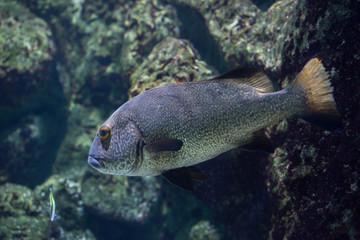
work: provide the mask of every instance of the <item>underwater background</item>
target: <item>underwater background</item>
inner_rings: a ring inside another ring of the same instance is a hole
[[[240,0],[0,0],[0,239],[192,239],[360,239],[360,22],[360,0],[336,0],[322,1],[300,0],[256,1]],[[88,152],[98,127],[124,102],[149,88],[169,83],[195,81],[207,79],[238,66],[255,66],[263,69],[280,89],[288,85],[308,60],[320,52],[324,55],[324,65],[331,74],[334,96],[345,128],[341,131],[328,132],[299,119],[284,120],[263,130],[276,148],[274,154],[241,151],[236,149],[198,166],[211,177],[208,181],[197,184],[194,192],[184,191],[168,183],[162,177],[133,177],[104,175],[91,168],[87,162]],[[56,204],[56,218],[50,222],[49,192],[51,187]]]

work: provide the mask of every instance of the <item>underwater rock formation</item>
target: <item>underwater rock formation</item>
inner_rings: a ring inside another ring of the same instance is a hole
[[[103,120],[100,109],[80,104],[73,103],[68,107],[69,115],[67,121],[68,122],[67,127],[68,131],[63,140],[57,154],[56,159],[53,165],[53,172],[65,176],[76,176],[80,174],[84,171],[84,159],[87,159],[88,153],[94,137],[96,133],[98,123]]]
[[[3,167],[0,171],[0,238],[21,237],[79,239],[116,239],[127,235],[127,227],[139,238],[174,239],[204,237],[215,228],[224,239],[359,239],[360,213],[359,168],[360,151],[359,104],[360,100],[359,71],[360,61],[358,1],[340,1],[278,0],[266,10],[260,11],[250,0],[236,1],[157,0],[61,1],[39,0],[13,0],[0,3],[0,106],[2,127],[0,137],[0,160]],[[343,131],[328,132],[301,120],[285,120],[264,130],[276,148],[275,154],[249,153],[235,150],[198,166],[211,177],[209,181],[197,184],[194,193],[184,193],[159,178],[136,178],[118,177],[95,174],[86,163],[88,150],[99,125],[129,97],[133,97],[149,88],[169,83],[208,79],[232,66],[257,66],[266,70],[281,88],[286,87],[307,61],[318,52],[323,52],[325,67],[331,74],[335,97],[344,126]],[[48,189],[51,185],[58,207],[58,216],[51,226],[48,217]],[[5,183],[10,181],[37,188],[33,191],[23,186]],[[111,234],[105,231],[112,224],[117,231]]]
[[[170,5],[164,5],[160,0],[137,0],[126,14],[126,18],[124,24],[125,28],[124,41],[121,52],[121,60],[120,62],[123,69],[127,76],[131,74],[135,70],[136,70],[143,60],[150,52],[155,44],[156,44],[166,37],[179,37],[179,24],[174,7]]]
[[[211,225],[209,221],[201,221],[199,222],[191,228],[189,239],[192,240],[217,240],[221,239],[219,235],[217,233],[215,228]]]
[[[81,195],[82,190],[80,183],[73,179],[69,178],[62,177],[54,174],[49,178],[42,184],[38,186],[34,189],[34,195],[42,202],[44,211],[46,210],[47,216],[45,217],[49,219],[49,199],[50,187],[52,190],[53,196],[56,204],[55,219],[56,225],[52,229],[53,235],[61,234],[75,230],[86,230],[82,228],[84,220],[84,204]]]
[[[337,132],[327,132],[301,121],[289,120],[269,129],[270,136],[278,147],[274,156],[270,160],[268,168],[269,178],[268,184],[272,200],[272,228],[271,235],[274,239],[285,237],[292,239],[357,239],[360,235],[360,216],[359,189],[360,171],[359,166],[360,152],[359,127],[360,117],[358,109],[360,100],[359,87],[359,68],[352,67],[360,64],[359,43],[355,39],[360,37],[359,29],[360,25],[355,19],[359,19],[359,14],[355,9],[360,8],[360,2],[348,1],[340,3],[336,1],[317,2],[305,1],[298,1],[294,16],[296,20],[293,30],[290,34],[292,40],[287,43],[284,53],[284,59],[288,64],[283,66],[283,74],[294,75],[300,64],[319,51],[325,52],[324,62],[326,67],[332,74],[332,83],[334,87],[334,96],[343,121],[344,127],[343,131]]]
[[[46,94],[47,86],[49,84],[52,67],[52,62],[54,55],[56,49],[49,26],[45,21],[37,17],[24,7],[15,1],[0,2],[0,106],[1,113],[0,122],[3,125],[12,125],[17,119],[30,111],[37,109],[44,99],[43,94]]]
[[[292,30],[295,19],[291,17],[297,1],[293,0],[280,0],[273,4],[266,12],[262,12],[249,0],[238,1],[234,0],[230,1],[197,1],[177,0],[176,4],[180,6],[184,5],[201,14],[212,37],[217,43],[224,56],[225,61],[232,66],[237,66],[245,64],[257,65],[271,71],[279,71],[282,64],[282,54],[284,46],[284,42],[289,36],[289,32]],[[186,22],[190,25],[192,23]]]
[[[34,196],[31,190],[24,186],[7,183],[0,186],[0,239],[39,239],[46,238],[49,227],[49,222],[47,218],[47,212],[42,211],[41,204]]]
[[[49,176],[55,154],[59,143],[54,142],[53,139],[56,138],[59,133],[58,129],[50,127],[54,120],[54,119],[47,115],[39,115],[37,116],[29,116],[24,119],[22,124],[17,128],[0,143],[0,157],[2,166],[0,172],[0,182],[13,182],[22,184],[33,187],[40,183]]]
[[[65,118],[63,106],[61,102],[62,97],[58,90],[59,85],[54,72],[54,57],[56,49],[52,33],[48,24],[42,19],[36,16],[23,6],[15,1],[0,2],[0,112],[0,124],[5,127],[1,129],[0,145],[1,151],[0,156],[2,167],[0,173],[1,178],[0,182],[9,181],[24,184],[32,187],[40,183],[49,176],[52,163],[62,136]],[[53,128],[54,121],[59,121],[58,128]]]
[[[84,175],[83,180],[81,184],[82,188],[82,199],[85,205],[97,214],[103,217],[126,222],[144,223],[152,212],[154,206],[157,202],[159,197],[160,185],[157,178],[152,177],[134,178],[123,176],[119,176],[103,175],[96,173],[92,169]]]
[[[278,1],[265,12],[251,11],[244,16],[240,14],[225,15],[233,10],[229,7],[224,7],[218,2],[206,5],[196,1],[177,1],[181,4],[188,5],[202,15],[213,37],[225,54],[225,59],[231,64],[260,65],[279,78],[279,82],[284,88],[289,82],[280,80],[286,77],[293,79],[306,61],[319,52],[325,53],[325,64],[328,70],[332,69],[332,76],[336,100],[340,111],[344,117],[345,132],[327,132],[301,121],[289,120],[268,129],[268,133],[276,146],[280,146],[273,157],[270,156],[267,168],[270,180],[265,183],[269,186],[271,213],[270,236],[275,239],[288,238],[294,239],[305,238],[344,238],[355,239],[359,234],[359,205],[355,199],[359,198],[358,184],[359,180],[359,154],[358,149],[359,143],[358,116],[357,112],[359,96],[359,86],[355,84],[359,74],[352,66],[359,65],[359,43],[353,40],[359,38],[358,26],[353,25],[358,14],[352,10],[360,6],[352,0],[340,5],[336,0],[319,3],[311,3],[307,1]],[[219,216],[236,205],[221,208],[216,194],[209,198],[200,197],[206,202],[213,201]],[[215,26],[219,22],[225,22],[232,18],[237,20],[231,25],[227,24],[212,28],[211,23]],[[231,48],[226,48],[228,42],[225,36],[235,40]],[[233,236],[242,236],[245,232],[244,228],[241,232],[233,231]],[[250,16],[254,17],[251,25],[243,23]],[[249,179],[253,174],[251,169],[245,175],[244,180]],[[227,226],[235,221],[233,219],[227,223],[223,217],[222,223]],[[247,10],[246,1],[242,4],[243,12]],[[216,169],[221,166],[213,162],[212,166]],[[228,196],[222,201],[228,201],[232,198]],[[219,34],[214,33],[220,29],[224,30]],[[228,6],[237,6],[228,1]],[[265,229],[269,227],[264,219]],[[259,49],[263,52],[257,57]],[[258,161],[258,159],[250,159],[247,161]],[[266,205],[264,211],[270,212]],[[260,178],[254,181],[264,181]],[[236,52],[237,47],[242,50]],[[237,165],[233,161],[231,166]],[[240,25],[244,28],[237,29]],[[244,29],[248,29],[244,35]],[[246,161],[243,157],[240,161]],[[240,192],[232,195],[240,195]]]
[[[0,109],[2,113],[0,117],[0,121],[1,125],[10,124],[26,112],[33,110],[42,100],[40,96],[45,93],[45,86],[48,84],[50,63],[53,58],[55,50],[55,45],[52,38],[52,34],[46,22],[32,14],[30,11],[14,1],[0,2],[0,46],[1,50],[0,55]]]
[[[96,239],[89,229],[82,229],[81,219],[83,219],[83,204],[81,200],[80,193],[81,189],[79,184],[69,179],[65,179],[55,175],[47,180],[44,184],[37,186],[34,191],[24,186],[7,183],[0,187],[0,239],[49,239],[53,238],[58,239]],[[57,206],[55,222],[50,222],[49,211],[49,190],[50,186],[53,190],[55,199]]]
[[[133,97],[150,88],[166,84],[175,83],[196,81],[201,80],[208,79],[214,76],[214,70],[211,70],[204,61],[200,60],[199,57],[191,43],[185,40],[173,38],[167,38],[155,46],[152,51],[135,72],[131,75],[130,80],[132,84],[130,90],[130,97]]]

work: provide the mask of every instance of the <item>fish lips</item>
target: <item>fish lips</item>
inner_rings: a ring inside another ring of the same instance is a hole
[[[89,165],[98,170],[103,169],[104,169],[104,166],[101,160],[99,159],[94,158],[96,157],[90,156],[89,155],[88,160]]]

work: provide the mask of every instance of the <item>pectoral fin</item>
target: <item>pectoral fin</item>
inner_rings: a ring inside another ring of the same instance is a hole
[[[262,130],[255,132],[253,137],[253,141],[245,145],[238,147],[243,150],[254,151],[260,151],[268,153],[274,153],[274,148],[270,141],[266,136]]]
[[[193,191],[194,189],[194,180],[197,181],[204,181],[208,179],[208,176],[204,173],[200,171],[197,167],[191,166],[190,167],[186,167],[170,170],[166,172],[165,172],[161,175],[168,181],[173,184],[178,186],[183,189]]]
[[[179,151],[181,148],[183,144],[184,143],[180,140],[176,139],[161,139],[145,145],[144,148],[146,151],[154,153],[168,151]]]

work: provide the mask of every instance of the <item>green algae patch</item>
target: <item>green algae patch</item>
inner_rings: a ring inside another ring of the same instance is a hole
[[[48,213],[43,210],[39,201],[34,196],[31,190],[24,186],[8,183],[0,187],[0,239],[43,239],[50,224]]]
[[[200,59],[200,57],[190,42],[186,40],[179,39],[168,37],[155,46],[152,51],[136,71],[132,74],[130,78],[132,85],[129,93],[130,97],[133,97],[148,89],[158,86],[173,83],[188,82],[208,79],[214,76],[214,71],[205,62]]]
[[[214,226],[207,220],[204,220],[200,221],[193,226],[190,231],[189,238],[191,240],[205,240],[203,239],[210,240],[219,240],[221,239],[219,234]]]
[[[101,216],[106,218],[135,223],[144,223],[149,217],[158,201],[160,188],[160,185],[157,178],[153,177],[144,177],[140,178],[121,176],[101,175],[97,173],[93,173],[94,170],[90,170],[85,174],[81,184],[82,188],[82,198],[85,205]]]
[[[16,3],[15,1],[0,2],[0,78],[4,77],[6,72],[13,70],[21,72],[29,71],[31,74],[41,66],[42,62],[51,60],[55,51],[55,46],[51,39],[52,35],[50,29],[45,21],[37,17],[21,5]]]

